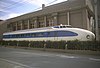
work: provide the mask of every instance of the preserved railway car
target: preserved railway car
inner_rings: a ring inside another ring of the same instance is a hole
[[[22,30],[17,31],[9,32],[3,34],[3,40],[7,40],[5,41],[12,40],[21,41],[25,40],[32,41],[48,41],[46,40],[55,41],[62,41],[60,40],[69,41],[73,40],[86,41],[91,41],[95,39],[95,35],[91,32],[87,30],[78,28],[72,28],[69,26],[65,25],[61,25],[59,26],[48,27],[40,28],[36,28],[32,29]]]

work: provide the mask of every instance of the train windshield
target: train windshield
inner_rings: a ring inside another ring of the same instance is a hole
[[[72,28],[71,25],[61,25],[59,26],[55,26],[52,28]]]
[[[67,26],[60,26],[60,28],[67,28]]]

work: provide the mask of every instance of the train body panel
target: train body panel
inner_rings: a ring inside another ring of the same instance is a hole
[[[30,29],[17,31],[5,33],[3,35],[3,40],[8,40],[6,41],[10,40],[14,41],[12,40],[21,41],[25,40],[32,41],[48,41],[46,40],[55,41],[61,41],[62,40],[67,41],[74,40],[87,41],[91,41],[95,39],[95,35],[91,32],[90,31],[78,28],[71,28],[63,27],[63,24],[61,28],[59,27],[61,26],[57,27],[52,27],[46,28],[48,27],[44,28]]]

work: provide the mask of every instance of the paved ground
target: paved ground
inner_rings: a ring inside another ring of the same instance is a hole
[[[14,48],[0,47],[0,68],[100,68],[100,56],[96,56],[82,55],[69,54],[65,53],[55,53],[51,52],[39,51],[32,50],[18,49]]]

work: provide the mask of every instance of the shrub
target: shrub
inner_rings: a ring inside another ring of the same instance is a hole
[[[30,43],[30,47],[37,48],[43,48],[44,46],[44,41],[31,41]]]
[[[46,48],[50,48],[59,49],[65,49],[66,41],[46,41]]]
[[[0,45],[5,46],[15,46],[26,47],[39,48],[45,48],[43,47],[47,48],[60,49],[65,49],[66,43],[66,41],[4,41],[0,40]],[[72,50],[87,50],[100,51],[100,41],[80,41],[76,40],[74,41],[68,41],[67,44],[67,49]]]
[[[67,44],[68,45],[67,48],[73,50],[93,50],[100,51],[100,42],[98,41],[78,41],[74,40],[76,41],[68,41]]]

